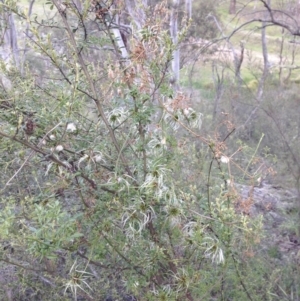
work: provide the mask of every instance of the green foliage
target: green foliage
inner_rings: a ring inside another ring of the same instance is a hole
[[[193,20],[191,27],[188,34],[194,38],[199,39],[210,39],[214,38],[219,35],[219,31],[216,23],[214,19],[218,20],[217,3],[213,1],[200,0],[193,2],[193,9],[194,13],[192,18]]]

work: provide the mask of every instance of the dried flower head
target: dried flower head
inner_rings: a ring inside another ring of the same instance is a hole
[[[183,93],[184,92],[178,91],[174,98],[169,104],[170,108],[171,106],[172,110],[174,110],[183,109],[181,110],[189,109],[189,105],[190,99]]]
[[[28,118],[25,123],[24,128],[25,133],[28,135],[32,135],[34,132],[35,124],[31,118]]]
[[[136,76],[136,74],[134,68],[132,67],[133,68],[129,68],[131,69],[127,71],[123,79],[123,81],[127,84],[133,84],[134,80]]]
[[[77,260],[75,260],[75,261],[71,268],[69,273],[70,277],[69,281],[64,285],[66,287],[64,293],[65,294],[68,289],[70,289],[75,298],[76,301],[77,299],[77,290],[79,289],[89,295],[87,291],[83,288],[83,284],[84,285],[91,291],[92,291],[92,289],[87,282],[87,280],[94,274],[89,273],[84,270],[78,270]]]
[[[145,47],[144,46],[142,42],[138,42],[133,49],[132,54],[132,58],[133,60],[141,63],[142,62],[147,58],[146,53]]]

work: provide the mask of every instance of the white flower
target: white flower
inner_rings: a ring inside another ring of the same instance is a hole
[[[50,140],[56,140],[56,136],[52,134],[49,136]]]
[[[80,168],[80,164],[84,161],[90,157],[86,154],[85,154],[79,159],[77,164],[78,168]]]
[[[107,117],[111,123],[115,125],[118,124],[122,123],[127,117],[128,113],[124,108],[120,107],[113,110],[109,113]]]
[[[166,137],[162,138],[158,136],[154,137],[150,140],[148,144],[151,149],[160,149],[161,147],[165,147],[166,145]]]
[[[159,188],[158,186],[155,192],[155,196],[158,198],[167,198],[167,197],[169,194],[169,188],[166,186],[162,184]]]
[[[220,248],[218,248],[214,255],[212,257],[213,262],[216,262],[218,264],[223,264],[225,261],[223,250]]]
[[[64,147],[61,145],[57,145],[55,149],[56,152],[60,152],[63,151]]]
[[[189,107],[189,108],[184,110],[184,113],[189,122],[189,123],[191,127],[200,129],[202,125],[202,113],[197,112],[193,109]]]
[[[103,159],[102,155],[98,154],[99,155],[94,156],[94,160],[98,163],[102,161],[103,161]]]
[[[221,162],[227,164],[225,163],[229,163],[229,158],[225,156],[221,156],[220,160]]]
[[[204,253],[205,257],[207,258],[211,258],[212,262],[215,263],[220,264],[225,262],[224,254],[222,249],[220,248],[219,241],[208,237],[203,245],[204,245],[207,247]]]
[[[73,133],[74,132],[77,130],[76,125],[72,122],[68,123],[67,126],[66,131],[69,132]]]
[[[92,289],[88,283],[89,278],[90,278],[94,275],[84,270],[80,270],[78,269],[79,265],[77,265],[77,260],[75,260],[75,261],[71,268],[69,272],[69,280],[64,284],[65,288],[64,293],[65,295],[68,289],[72,292],[75,300],[77,300],[77,291],[80,290],[84,292],[89,296],[88,292],[84,289],[84,285],[91,291],[93,290]]]
[[[181,221],[183,213],[181,208],[180,206],[172,205],[168,205],[164,207],[164,210],[167,214],[167,219],[169,220],[171,228],[172,227],[182,224],[181,223]]]
[[[191,221],[186,224],[185,225],[182,229],[184,234],[188,236],[192,236],[194,233],[194,231],[197,226],[197,222]]]
[[[92,153],[91,157],[93,160],[95,164],[95,162],[97,163],[104,162],[104,163],[106,162],[103,154],[99,151],[96,151]]]
[[[193,112],[193,109],[189,107],[187,109],[186,107],[183,111],[186,117],[187,116],[192,112]]]

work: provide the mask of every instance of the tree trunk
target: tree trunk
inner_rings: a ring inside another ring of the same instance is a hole
[[[19,69],[20,63],[20,58],[17,40],[17,33],[16,29],[13,15],[9,12],[3,14],[3,23],[4,33],[1,35],[4,36],[2,50],[0,56],[1,56],[3,60],[9,61],[11,57],[13,58],[13,62],[15,66]]]
[[[192,0],[186,0],[186,11],[189,18],[190,20],[192,17]]]
[[[236,0],[230,0],[229,14],[235,14],[236,12]]]
[[[262,97],[264,89],[264,85],[269,72],[270,66],[268,52],[266,34],[266,22],[262,22],[262,33],[261,37],[262,45],[263,58],[264,62],[264,67],[262,76],[259,82],[259,85],[257,93],[257,99],[260,101]],[[270,0],[267,0],[267,4],[270,5]],[[265,14],[268,15],[268,13]]]
[[[212,67],[212,71],[213,79],[215,87],[216,96],[215,97],[213,113],[213,120],[215,120],[218,114],[219,110],[219,104],[222,98],[224,91],[224,77],[225,67],[222,67],[221,74],[220,73],[215,63],[216,62],[213,62]]]
[[[24,41],[23,52],[20,64],[20,71],[23,77],[24,71],[24,64],[26,59],[27,45],[27,40],[29,36],[29,23],[27,23],[24,37]],[[29,4],[28,14],[28,18],[30,18],[35,0],[31,0]]]
[[[138,30],[141,30],[146,21],[146,17],[145,12],[143,8],[146,7],[147,7],[147,0],[140,1],[139,3],[134,2],[136,1],[129,0],[125,0],[126,8],[127,11],[129,15],[132,19],[136,26]]]
[[[244,55],[244,44],[241,40],[240,45],[240,53],[239,57],[236,58],[235,75],[237,79],[241,81],[241,72],[240,74],[242,63],[243,63]]]
[[[179,1],[181,0],[173,0],[172,11],[171,9],[170,26],[170,31],[173,43],[176,48],[178,41],[178,11]],[[180,59],[180,51],[177,47],[174,51],[172,64],[172,68],[173,76],[172,81],[176,84],[180,83],[179,82]]]
[[[254,108],[245,122],[243,126],[245,127],[246,125],[254,119],[257,111],[260,107],[262,103],[265,83],[269,73],[270,65],[268,56],[268,52],[266,34],[266,21],[262,22],[262,36],[261,34],[262,47],[264,66],[263,73],[258,84],[256,99],[258,103],[256,107]],[[267,4],[270,5],[270,0],[267,0]],[[268,16],[268,12],[266,12],[266,16]]]
[[[121,58],[126,61],[129,57],[128,51],[125,44],[125,40],[123,38],[121,33],[120,26],[112,27],[111,31],[113,34],[115,38],[116,43],[121,54]],[[114,20],[116,24],[119,24],[119,17],[120,16],[116,15]],[[109,28],[109,23],[108,26]]]

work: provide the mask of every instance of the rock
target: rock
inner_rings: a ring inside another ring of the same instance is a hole
[[[298,237],[284,226],[290,219],[289,215],[299,209],[295,202],[297,199],[297,191],[289,190],[282,187],[264,183],[262,186],[258,187],[236,184],[233,187],[234,191],[238,193],[237,198],[238,208],[248,208],[250,203],[250,207],[247,213],[240,209],[240,212],[248,214],[253,217],[260,215],[263,215],[264,219],[264,228],[266,235],[269,239],[265,239],[262,248],[273,254],[275,249],[281,254],[276,255],[276,257],[283,261],[293,258],[298,254],[300,254],[300,238]]]

